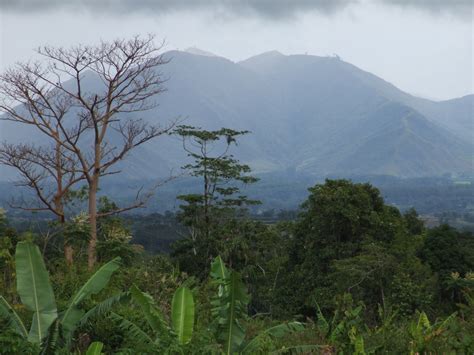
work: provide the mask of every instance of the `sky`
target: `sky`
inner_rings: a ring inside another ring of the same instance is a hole
[[[35,59],[34,49],[41,45],[68,46],[79,44],[93,44],[99,41],[152,33],[166,42],[165,50],[184,49],[194,47],[237,61],[271,50],[277,50],[285,54],[339,55],[341,59],[377,75],[409,93],[436,100],[450,99],[474,93],[474,0],[0,0],[0,70],[4,70],[16,62]]]

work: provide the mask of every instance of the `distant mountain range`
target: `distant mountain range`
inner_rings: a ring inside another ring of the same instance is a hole
[[[160,69],[167,78],[167,91],[157,98],[160,105],[156,110],[144,114],[144,119],[165,121],[177,117],[185,118],[184,123],[210,129],[225,127],[250,130],[251,134],[241,139],[235,153],[243,161],[251,165],[257,173],[285,173],[320,176],[331,175],[392,175],[402,177],[434,176],[449,173],[472,173],[474,145],[474,95],[446,101],[437,102],[413,96],[400,90],[391,84],[336,57],[322,57],[307,55],[284,55],[278,52],[268,52],[237,63],[194,48],[189,52],[171,51],[164,54],[171,61]],[[186,158],[177,139],[164,136],[136,150],[124,163],[124,179],[141,179],[167,175],[171,169],[178,169]],[[0,139],[15,141],[33,138],[32,131],[27,127],[0,122]],[[0,179],[11,178],[11,173],[0,167]],[[94,91],[95,83],[91,77],[89,90]]]

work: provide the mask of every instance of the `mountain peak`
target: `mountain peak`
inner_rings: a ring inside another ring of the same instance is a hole
[[[266,56],[284,56],[284,54],[283,54],[277,50],[272,50],[270,51],[264,52],[261,54],[259,55]]]
[[[211,57],[215,57],[218,56],[213,53],[206,51],[200,49],[196,47],[190,47],[186,49],[185,48],[184,52],[196,55],[206,56]]]
[[[238,63],[239,64],[249,69],[258,71],[259,68],[266,68],[270,67],[274,64],[279,63],[280,59],[286,57],[285,55],[280,52],[276,50],[265,52],[258,55],[253,56]]]
[[[273,58],[284,57],[285,55],[280,52],[276,50],[272,50],[270,51],[264,52],[260,54],[253,56],[243,61],[243,62],[251,60],[260,59],[268,59]]]

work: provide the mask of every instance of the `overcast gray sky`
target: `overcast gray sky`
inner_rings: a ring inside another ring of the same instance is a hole
[[[194,46],[236,61],[270,50],[278,50],[285,54],[307,53],[317,55],[337,54],[344,60],[373,73],[411,93],[434,99],[447,99],[474,93],[473,45],[474,31],[474,0],[92,0],[0,0],[0,69],[4,69],[15,62],[31,59],[35,47],[46,44],[67,46],[78,43],[93,43],[100,39],[110,39],[138,34],[153,33],[167,42],[166,49],[183,49]]]

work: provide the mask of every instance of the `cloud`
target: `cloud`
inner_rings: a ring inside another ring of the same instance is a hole
[[[473,20],[473,16],[474,0],[379,0],[379,1],[388,5],[399,7],[407,9],[412,9],[429,13],[433,15],[450,15],[467,20]]]
[[[212,11],[222,15],[239,17],[251,15],[272,19],[282,19],[291,18],[300,13],[310,11],[328,14],[334,13],[359,0],[0,0],[0,9],[11,12],[20,13],[43,12],[55,10],[83,10],[93,13],[125,14],[135,12],[157,15],[182,11]]]
[[[448,14],[465,19],[472,19],[472,9],[474,5],[474,0],[0,0],[0,10],[17,13],[48,12],[55,10],[78,11],[85,11],[100,14],[119,14],[140,13],[152,15],[161,15],[174,12],[187,11],[210,11],[225,17],[236,17],[255,16],[268,19],[281,20],[293,18],[299,14],[309,12],[316,12],[328,15],[336,13],[352,5],[362,6],[368,3],[372,3],[417,10],[436,15]]]

